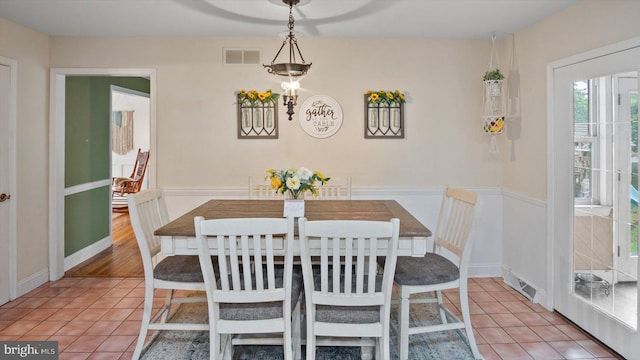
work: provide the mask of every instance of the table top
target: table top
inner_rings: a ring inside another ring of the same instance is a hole
[[[431,237],[431,231],[394,200],[311,200],[305,202],[305,217],[309,220],[363,220],[386,221],[397,217],[400,221],[400,237]],[[254,217],[282,218],[284,204],[283,200],[210,200],[155,231],[156,236],[174,236],[195,237],[194,216],[202,216],[206,219]]]

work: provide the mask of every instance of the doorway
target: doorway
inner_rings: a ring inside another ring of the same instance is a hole
[[[17,63],[11,59],[0,57],[0,305],[16,298],[17,292],[17,273],[16,268],[17,240],[16,236],[17,220],[16,215],[17,209],[16,182],[16,135]]]
[[[638,172],[637,168],[638,142],[637,94],[640,65],[640,38],[550,64],[549,69],[550,80],[549,221],[551,228],[553,279],[553,308],[626,358],[638,358],[640,354],[637,329],[638,319],[637,287],[638,271],[637,262],[638,224]]]
[[[155,85],[156,77],[154,69],[62,69],[56,68],[51,70],[51,83],[50,174],[50,217],[49,221],[50,231],[49,268],[50,280],[56,280],[62,277],[66,269],[87,259],[99,252],[106,241],[100,241],[101,248],[83,247],[83,253],[71,262],[64,263],[69,256],[65,252],[65,239],[67,227],[78,222],[69,217],[70,208],[76,214],[84,215],[82,206],[95,206],[94,198],[98,198],[100,202],[104,201],[105,207],[98,209],[101,214],[106,209],[105,217],[96,221],[103,221],[108,218],[108,232],[111,232],[110,192],[111,180],[110,155],[106,155],[107,161],[106,172],[100,170],[99,179],[93,179],[97,176],[92,173],[88,182],[69,185],[66,180],[66,174],[75,170],[74,163],[70,163],[66,155],[68,154],[67,143],[74,141],[80,142],[87,141],[82,138],[64,138],[69,136],[66,131],[66,86],[67,78],[89,76],[131,78],[147,78],[150,97],[150,153],[155,153]],[[147,174],[150,188],[155,186],[155,156],[149,160],[149,169]],[[108,149],[109,122],[107,117],[107,131],[94,132],[90,134],[102,136],[99,141],[105,143]],[[73,209],[68,206],[70,196],[77,195],[79,199],[74,204]],[[82,160],[92,161],[91,157]],[[105,96],[109,97],[109,90]]]
[[[119,86],[111,85],[111,115],[111,174],[112,178],[118,177],[125,178],[130,177],[133,173],[138,149],[144,152],[150,150],[150,103],[149,94]],[[127,212],[126,197],[112,194],[112,211]],[[148,188],[149,179],[144,173],[141,190]]]

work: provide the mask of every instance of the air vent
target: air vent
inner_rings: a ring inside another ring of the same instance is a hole
[[[260,64],[260,51],[253,49],[224,49],[224,63],[230,65],[235,65],[250,64],[254,65],[256,64]]]
[[[538,300],[536,297],[537,290],[535,288],[519,278],[510,271],[504,277],[505,284],[506,283],[522,294],[524,296],[533,302],[537,302]]]

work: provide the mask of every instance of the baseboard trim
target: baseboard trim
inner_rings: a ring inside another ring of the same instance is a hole
[[[26,278],[19,281],[17,285],[17,298],[35,289],[45,283],[49,281],[49,272],[47,268],[45,268],[38,271]]]
[[[64,262],[64,271],[66,271],[88,259],[94,256],[100,252],[108,248],[112,245],[112,239],[110,235],[74,253],[69,256],[65,257]]]
[[[477,278],[498,277],[502,277],[502,265],[497,263],[489,263],[485,264],[470,264],[468,270],[468,278]]]

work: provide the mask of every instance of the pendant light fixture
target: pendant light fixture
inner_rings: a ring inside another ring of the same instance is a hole
[[[292,12],[293,6],[298,4],[301,0],[282,0],[282,2],[289,6],[288,32],[281,46],[273,59],[269,65],[263,64],[269,73],[283,77],[287,81],[283,81],[281,85],[284,91],[283,96],[283,103],[287,108],[288,119],[291,120],[294,113],[293,109],[297,102],[297,96],[296,91],[300,85],[297,79],[306,74],[312,63],[306,63],[299,49],[294,30],[294,20]],[[289,52],[288,62],[278,62],[278,58],[287,44]],[[297,62],[298,57],[301,62]]]

